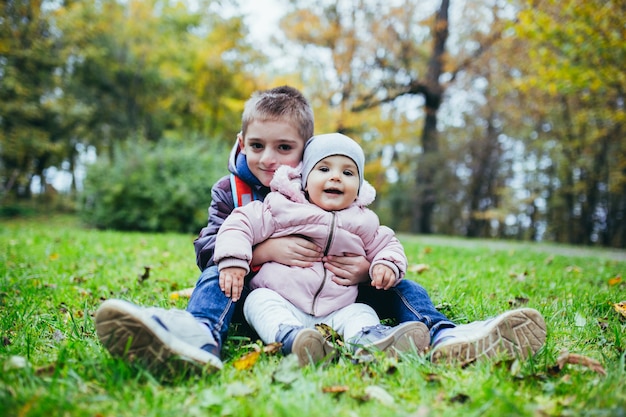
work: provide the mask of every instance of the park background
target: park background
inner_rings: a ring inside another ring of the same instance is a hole
[[[291,1],[129,0],[41,1],[9,0],[0,6],[0,209],[6,217],[51,210],[77,212],[86,224],[104,229],[196,232],[205,224],[211,184],[226,172],[226,157],[239,129],[242,107],[253,91],[288,83],[302,90],[313,105],[316,118],[316,133],[339,131],[358,139],[367,153],[366,177],[379,191],[374,208],[384,223],[401,232],[556,242],[626,248],[626,140],[624,136],[626,76],[625,3],[618,1],[489,0]]]
[[[259,0],[241,1],[31,1],[0,1],[0,416],[311,416],[502,417],[626,416],[626,354],[625,239],[624,40],[626,3],[615,1],[392,0],[316,1]],[[355,365],[347,355],[326,366],[293,367],[288,357],[267,353],[261,342],[234,329],[222,351],[223,371],[163,377],[129,361],[111,357],[97,339],[93,317],[104,299],[120,298],[148,307],[185,308],[187,301],[178,291],[192,286],[198,276],[192,241],[206,221],[212,183],[226,172],[226,156],[238,131],[243,104],[253,91],[288,83],[302,89],[315,109],[317,133],[339,130],[356,138],[367,150],[367,179],[379,189],[376,209],[385,223],[397,229],[410,263],[405,278],[423,284],[438,310],[460,325],[521,307],[537,308],[547,321],[547,344],[529,361],[483,361],[465,367],[431,363],[428,356],[413,354]]]

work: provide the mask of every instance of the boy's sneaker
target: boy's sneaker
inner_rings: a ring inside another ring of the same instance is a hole
[[[458,362],[463,366],[483,358],[489,358],[502,356],[512,359],[518,357],[525,359],[536,354],[546,341],[546,327],[544,319],[538,311],[530,308],[525,308],[506,312],[487,321],[478,321],[448,329],[442,330],[434,337],[431,356],[432,362]]]
[[[429,329],[421,322],[414,321],[412,322],[406,322],[394,327],[379,325],[365,327],[354,337],[347,342],[354,347],[356,357],[364,357],[375,351],[383,351],[390,355],[394,356],[400,353],[414,351],[422,353],[427,349],[430,344]]]
[[[201,367],[211,372],[221,369],[223,364],[219,358],[219,349],[215,340],[207,327],[199,322],[189,313],[183,310],[155,308],[143,308],[122,300],[105,300],[98,309],[95,316],[96,332],[101,342],[113,356],[125,358],[131,362],[139,362],[152,371],[166,370],[172,373],[183,372],[190,369]]]
[[[285,356],[291,353],[296,354],[300,366],[302,367],[311,363],[315,364],[323,360],[329,360],[335,357],[336,352],[331,343],[327,342],[323,335],[316,330],[299,326],[293,326],[281,325],[277,337],[277,341],[282,343],[282,351]]]

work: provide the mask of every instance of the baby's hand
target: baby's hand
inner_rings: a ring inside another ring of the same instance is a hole
[[[233,301],[237,301],[241,296],[246,270],[243,268],[233,267],[221,269],[219,276],[219,284],[221,289],[227,297],[231,297]]]
[[[372,272],[372,281],[371,285],[378,289],[382,289],[386,290],[390,288],[395,284],[396,280],[396,276],[394,271],[389,267],[383,264],[378,264],[373,267]]]

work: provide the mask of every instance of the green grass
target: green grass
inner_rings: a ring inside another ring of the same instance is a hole
[[[547,344],[534,359],[526,362],[481,362],[462,369],[451,365],[432,365],[426,358],[408,354],[397,362],[386,360],[357,366],[343,359],[336,364],[286,371],[282,356],[264,356],[250,370],[236,371],[232,362],[251,350],[252,340],[235,336],[225,348],[225,369],[217,374],[186,376],[164,381],[140,368],[110,357],[95,336],[93,314],[103,299],[122,298],[142,305],[184,308],[186,300],[170,300],[171,291],[192,286],[200,273],[196,268],[192,243],[194,236],[173,234],[160,235],[86,230],[70,217],[13,220],[0,222],[0,316],[2,341],[0,348],[0,416],[374,416],[626,416],[626,322],[611,305],[626,298],[625,282],[614,284],[608,280],[626,275],[624,252],[593,250],[585,252],[566,247],[409,236],[402,236],[411,265],[426,264],[426,272],[409,272],[407,279],[417,280],[427,288],[435,304],[452,319],[460,323],[486,318],[522,304],[539,310],[548,322]],[[604,376],[582,365],[568,364],[560,371],[555,364],[562,349],[600,361],[606,372]],[[347,391],[338,394],[324,393],[324,387],[347,386]],[[388,396],[370,394],[372,387],[382,388]],[[150,267],[149,279],[139,282],[146,266]]]

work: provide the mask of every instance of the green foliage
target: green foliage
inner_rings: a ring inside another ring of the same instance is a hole
[[[206,223],[211,187],[216,180],[227,173],[226,165],[228,149],[215,141],[205,140],[190,144],[172,140],[156,144],[140,141],[132,146],[118,147],[113,161],[102,158],[93,165],[89,166],[83,194],[82,218],[90,225],[100,228],[124,230],[151,231],[171,231],[195,233]]]
[[[124,233],[80,228],[74,218],[45,216],[38,220],[0,222],[0,414],[8,416],[283,416],[522,416],[623,416],[626,412],[625,322],[609,303],[623,299],[624,283],[610,284],[610,279],[625,273],[626,257],[624,253],[557,245],[542,245],[401,235],[411,265],[422,264],[429,266],[424,272],[409,271],[407,279],[419,281],[427,288],[434,302],[448,317],[460,323],[483,319],[523,303],[542,312],[548,327],[547,343],[534,360],[523,363],[477,363],[464,368],[430,363],[427,358],[409,354],[398,362],[383,360],[368,364],[353,364],[346,360],[327,366],[286,369],[283,356],[263,354],[252,370],[239,371],[232,362],[258,346],[253,339],[231,338],[224,352],[225,367],[220,373],[176,378],[166,384],[143,369],[112,358],[97,340],[92,316],[104,298],[122,298],[146,306],[185,308],[186,300],[169,298],[170,291],[193,285],[197,275],[189,234]],[[562,349],[598,360],[607,372],[605,377],[582,365],[568,364],[560,371],[554,366]],[[368,395],[374,386],[384,390],[390,397]],[[145,266],[151,266],[149,278],[138,280]],[[347,387],[344,393],[325,392],[331,387]]]
[[[53,71],[61,63],[50,25],[45,13],[32,1],[11,1],[0,4],[0,199],[10,192],[15,195],[28,195],[30,182],[33,174],[40,175],[45,167],[60,162],[61,149],[58,143],[61,126],[59,122],[59,112],[51,104],[57,85]]]

